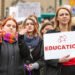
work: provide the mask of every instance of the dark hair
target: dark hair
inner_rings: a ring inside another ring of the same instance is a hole
[[[53,27],[52,23],[48,22],[45,23],[44,22],[40,30],[41,35],[43,35],[42,31],[45,27],[49,25]]]
[[[49,30],[45,33],[55,33],[60,32],[55,30],[55,29],[53,30]]]
[[[75,25],[72,25],[71,27],[71,31],[75,31]]]

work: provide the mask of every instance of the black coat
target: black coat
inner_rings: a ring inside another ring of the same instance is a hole
[[[60,65],[62,64],[59,64],[58,59],[55,59],[51,60],[45,61],[46,65],[46,75],[60,75],[61,70],[61,66]]]
[[[25,58],[25,62],[24,60],[25,64],[27,64],[37,62],[37,64],[39,59],[40,59],[41,48],[42,44],[42,39],[40,37],[38,44],[37,45],[31,53],[33,58],[33,60],[30,55],[30,51],[26,43],[25,42],[24,40],[23,43],[25,43],[25,50],[22,49],[21,52],[22,57]],[[31,71],[32,75],[40,75],[40,69],[36,69],[38,70],[34,69]],[[29,55],[30,56],[26,58],[26,54],[25,56],[26,50]],[[26,75],[28,75],[28,71],[26,71]],[[23,39],[23,38],[22,37],[22,39]]]
[[[41,75],[60,75],[61,67],[61,63],[60,65],[58,59],[46,60],[45,61],[43,57],[44,57],[44,49],[43,45],[41,51],[41,55],[43,59],[44,60],[39,61],[42,62],[45,64],[44,67],[43,72],[45,72]],[[60,32],[55,30],[50,30],[46,33],[50,34],[48,33],[53,33]]]
[[[23,59],[22,56],[20,55],[20,51],[23,49],[25,50],[24,44],[22,44],[22,42],[23,40],[21,39],[21,36],[19,36],[19,41],[15,43],[12,44],[10,44],[4,41],[2,43],[0,43],[0,75],[24,75]],[[25,54],[29,55],[26,52]],[[20,47],[21,47],[21,48]],[[22,47],[23,47],[23,48]],[[20,49],[19,49],[20,48]],[[22,48],[22,49],[21,49]],[[26,58],[27,58],[27,57]]]
[[[61,68],[61,64],[59,64],[58,59],[46,60],[44,60],[44,49],[42,48],[44,48],[42,44],[41,55],[40,57],[42,58],[39,60],[39,65],[42,66],[41,71],[41,75],[60,75]]]

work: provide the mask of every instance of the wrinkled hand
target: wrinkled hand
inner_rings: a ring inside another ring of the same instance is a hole
[[[59,63],[67,62],[71,59],[70,56],[71,55],[66,55],[68,56],[65,56],[59,59]]]

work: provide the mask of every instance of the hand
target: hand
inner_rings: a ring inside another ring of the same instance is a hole
[[[59,59],[59,63],[67,62],[71,59],[70,56],[71,55],[66,55],[68,56],[65,56]]]
[[[23,35],[27,33],[27,29],[26,28],[22,29],[19,33],[21,35]]]
[[[33,70],[32,64],[29,64],[29,70]]]
[[[28,70],[29,70],[29,65],[26,65],[25,63],[24,67]]]
[[[28,64],[30,65],[24,65],[25,68],[29,71],[33,70],[32,69],[32,64]]]

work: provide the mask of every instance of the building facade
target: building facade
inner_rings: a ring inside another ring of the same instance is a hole
[[[67,4],[68,0],[0,0],[0,18],[1,18],[7,15],[8,14],[8,10],[10,6],[16,5],[18,1],[25,2],[40,2],[41,6],[42,13],[43,12],[49,12],[52,7],[52,10],[54,10],[54,12],[58,5],[59,6],[61,4]]]

